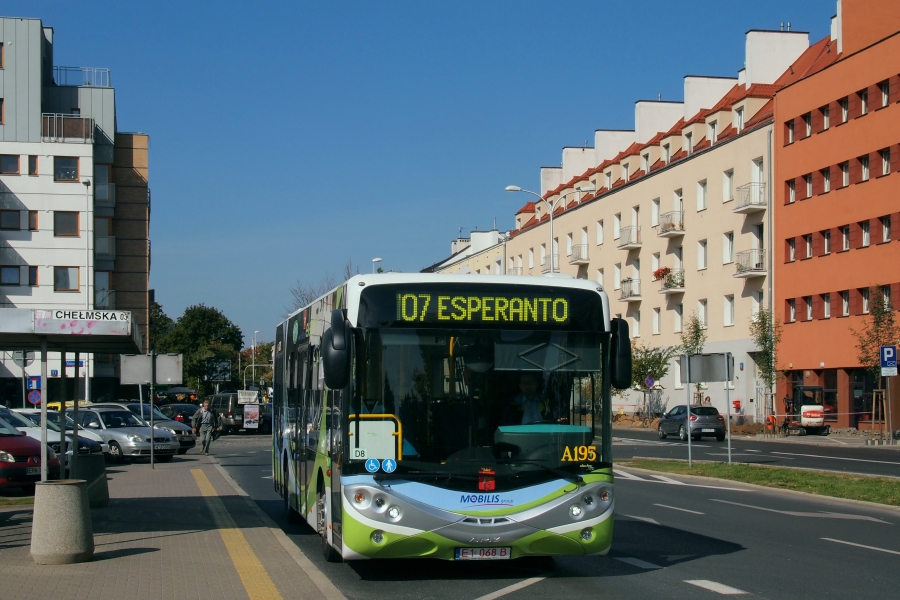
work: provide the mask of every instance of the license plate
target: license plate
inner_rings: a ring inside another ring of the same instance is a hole
[[[455,559],[460,560],[502,560],[511,558],[511,547],[499,547],[497,548],[456,548],[455,553]]]
[[[700,431],[705,433],[707,432],[710,433],[714,433],[715,431],[715,429],[705,428]]]
[[[154,450],[169,450],[170,446],[166,444],[155,444],[154,446]]]
[[[26,467],[26,475],[40,475],[40,467]]]

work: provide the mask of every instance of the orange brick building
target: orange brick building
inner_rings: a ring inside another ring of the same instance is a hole
[[[774,283],[776,316],[784,323],[782,341],[778,351],[778,365],[787,375],[778,385],[777,398],[783,398],[793,384],[824,385],[832,426],[871,428],[871,393],[881,383],[860,368],[852,329],[860,329],[866,316],[871,288],[878,286],[891,297],[894,310],[900,308],[900,11],[895,0],[842,0],[832,24],[832,33],[819,58],[810,64],[804,77],[778,92],[775,99],[774,186]],[[893,429],[900,428],[900,378],[894,378]]]

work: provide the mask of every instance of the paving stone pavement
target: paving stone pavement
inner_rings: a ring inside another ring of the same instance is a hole
[[[0,513],[0,598],[11,600],[42,598],[103,600],[184,599],[212,598],[216,600],[283,598],[313,599],[326,597],[243,497],[239,496],[209,458],[193,452],[151,469],[148,463],[108,465],[110,500],[109,507],[91,510],[96,550],[92,562],[72,565],[46,566],[35,564],[29,554],[32,507],[2,509]],[[261,584],[255,574],[239,574],[234,560],[244,565],[248,556],[262,566],[276,589]],[[257,562],[248,554],[230,554],[224,539],[235,540],[246,539],[241,547],[255,555]],[[198,483],[197,469],[204,475],[216,495],[204,497]],[[214,518],[223,505],[230,519]],[[217,529],[230,525],[236,529]]]

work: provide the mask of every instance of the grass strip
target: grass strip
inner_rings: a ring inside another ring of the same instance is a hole
[[[687,461],[680,461],[649,459],[634,459],[615,463],[617,466],[638,468],[669,473],[695,475],[753,484],[774,488],[798,491],[817,495],[865,501],[900,507],[900,480],[887,478],[826,473],[779,467],[694,461],[693,467],[688,467]]]
[[[8,497],[0,496],[0,507],[12,506],[27,505],[32,505],[34,502],[34,496],[22,497]]]

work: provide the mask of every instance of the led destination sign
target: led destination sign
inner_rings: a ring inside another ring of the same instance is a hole
[[[489,323],[546,324],[566,325],[569,321],[569,298],[559,295],[537,296],[505,294],[454,294],[408,293],[398,292],[396,296],[396,313],[398,322],[415,323]]]

